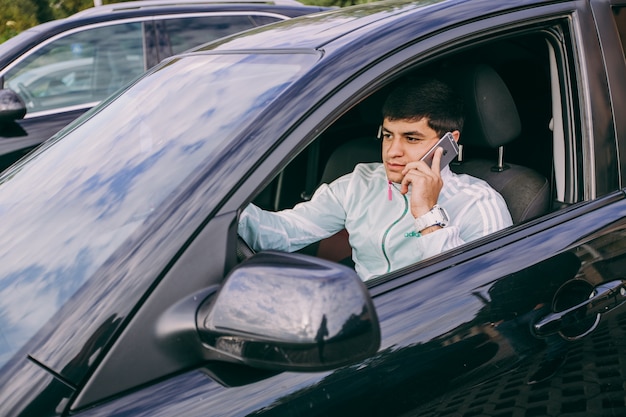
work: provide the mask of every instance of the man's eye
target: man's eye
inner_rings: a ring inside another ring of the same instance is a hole
[[[407,137],[406,139],[408,142],[415,143],[420,141],[420,139],[415,137]]]
[[[389,133],[382,133],[381,137],[382,137],[383,140],[390,140],[391,138],[391,134]]]

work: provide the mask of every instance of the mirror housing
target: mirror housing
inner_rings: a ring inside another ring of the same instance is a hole
[[[8,89],[0,89],[0,123],[10,122],[21,119],[25,116],[27,110],[24,102],[20,96],[12,90]]]
[[[262,369],[300,371],[323,371],[357,362],[376,353],[380,345],[380,330],[377,316],[367,288],[353,270],[341,265],[305,255],[274,252],[263,252],[255,255],[233,269],[216,295],[207,299],[198,309],[197,324],[200,339],[213,353],[213,357],[224,361],[244,364]]]

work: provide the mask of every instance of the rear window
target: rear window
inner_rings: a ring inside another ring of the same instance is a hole
[[[195,17],[188,17],[168,19],[162,21],[164,31],[167,35],[171,49],[170,55],[177,54],[204,43],[258,26],[258,25],[252,17],[246,14],[238,15],[218,15]],[[273,21],[280,20],[276,18],[267,18]]]

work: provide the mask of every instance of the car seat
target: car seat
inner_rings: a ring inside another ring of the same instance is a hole
[[[351,172],[357,163],[377,162],[381,162],[381,142],[375,136],[352,139],[336,148],[332,153],[327,161],[321,177],[321,183],[329,183],[345,174]],[[344,229],[336,234],[319,242],[317,249],[317,256],[331,261],[340,262],[349,266],[353,265],[351,258],[351,248],[349,244],[347,231]]]
[[[500,193],[506,202],[514,223],[520,223],[539,216],[549,211],[551,198],[550,184],[546,177],[527,167],[504,162],[504,146],[519,138],[521,134],[521,123],[515,103],[504,81],[492,67],[484,64],[478,64],[457,68],[443,77],[464,98],[466,121],[459,142],[462,150],[456,163],[451,164],[451,168],[455,173],[467,174],[484,180]],[[494,159],[475,158],[467,158],[470,150],[475,148],[493,150]]]

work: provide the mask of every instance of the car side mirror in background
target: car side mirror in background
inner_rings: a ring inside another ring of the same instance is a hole
[[[213,288],[198,293],[172,307],[157,323],[157,335],[162,347],[170,352],[169,357],[176,357],[185,362],[217,362],[245,365],[258,369],[276,371],[323,371],[354,363],[376,354],[380,344],[380,330],[377,316],[367,288],[353,270],[339,264],[304,255],[274,252],[262,252],[256,254],[233,269],[217,292]]]
[[[24,102],[20,96],[12,90],[8,89],[0,89],[0,123],[11,122],[23,118],[26,113],[26,107]]]

